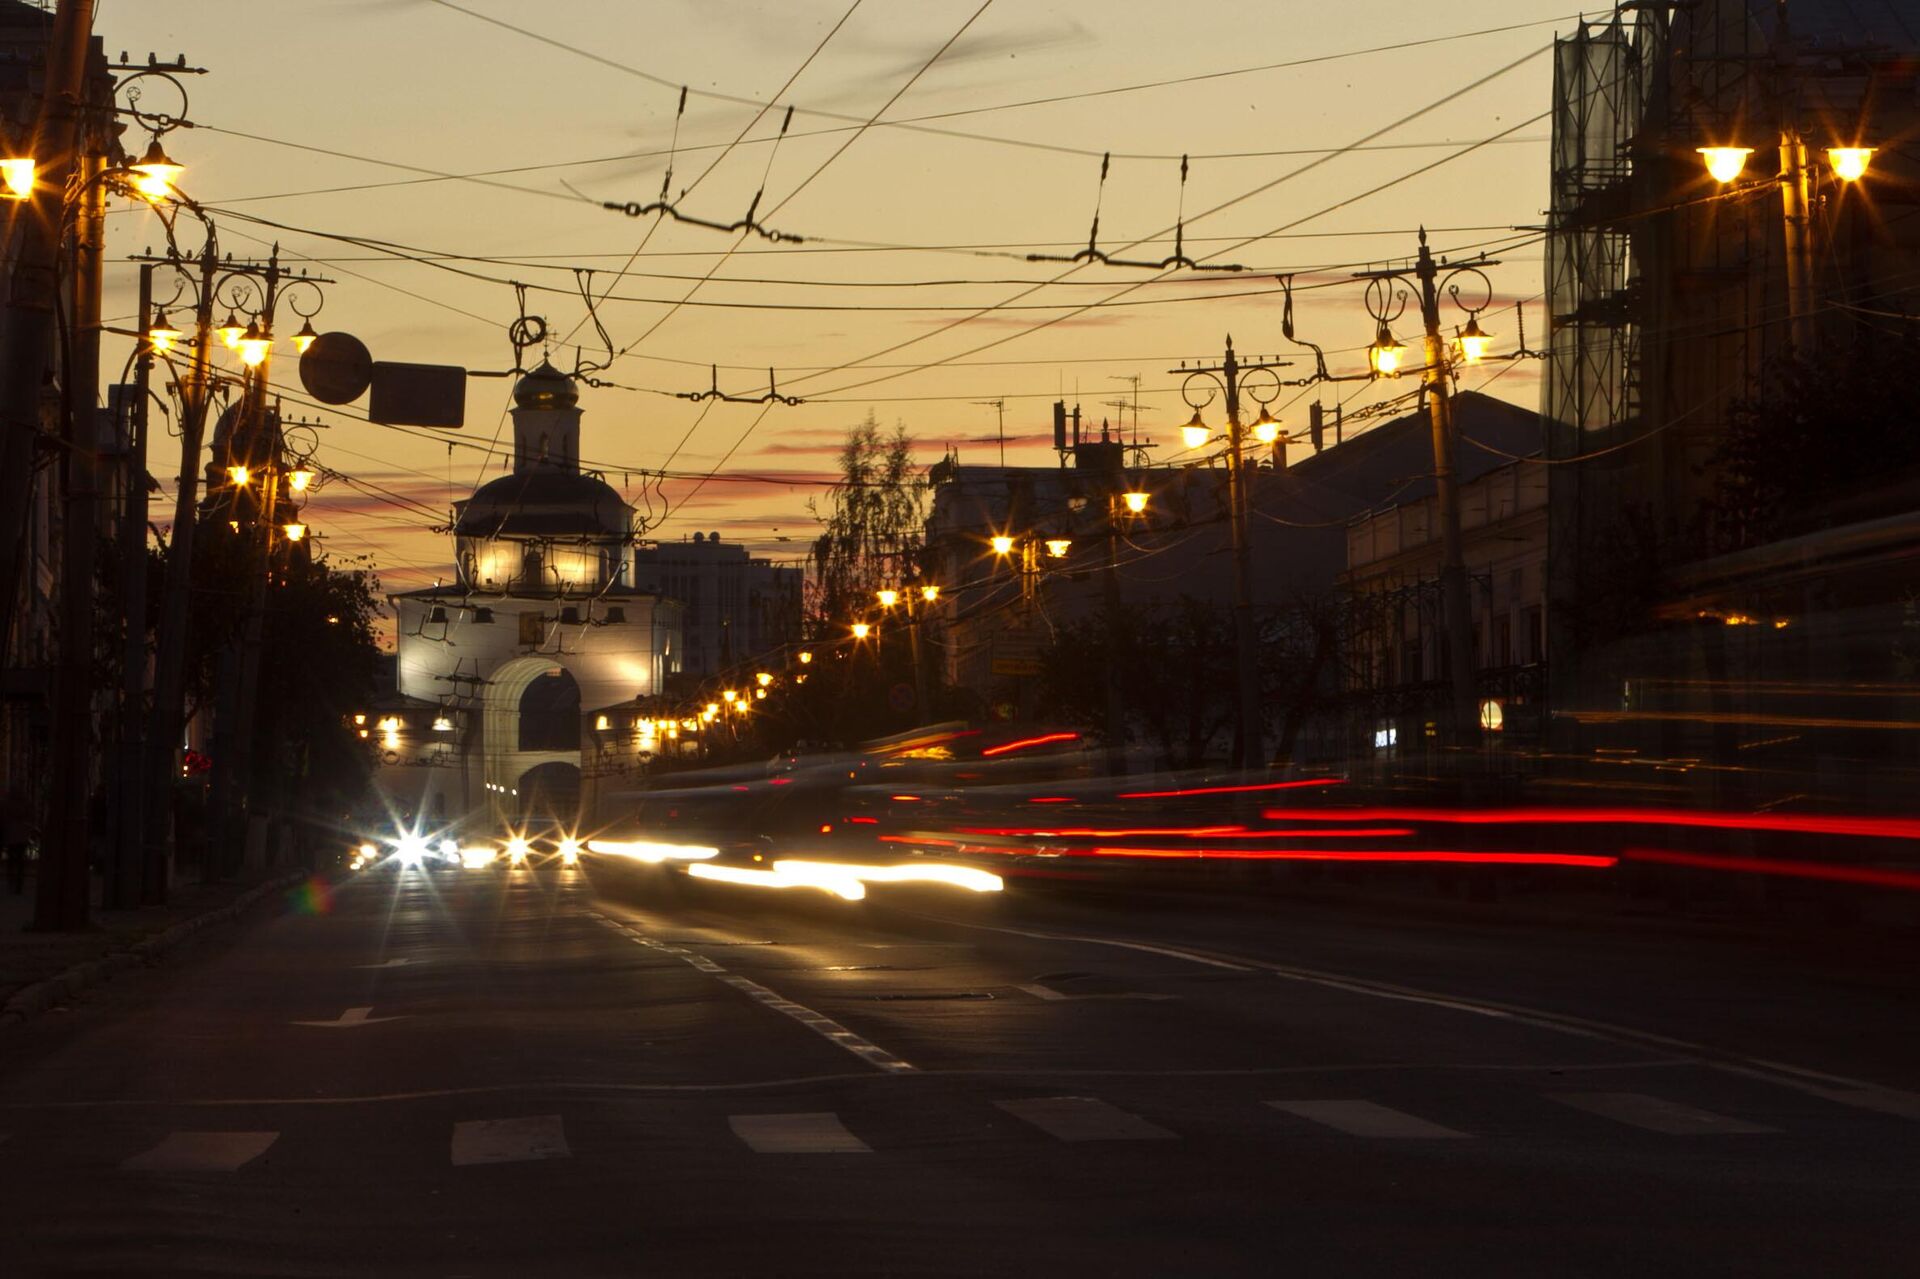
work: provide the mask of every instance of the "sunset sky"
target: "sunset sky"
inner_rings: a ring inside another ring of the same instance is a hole
[[[1545,203],[1551,38],[1577,19],[1522,0],[1445,7],[1427,28],[1405,4],[972,0],[557,0],[274,0],[245,7],[205,0],[100,0],[96,28],[111,55],[182,54],[210,74],[190,78],[192,127],[167,137],[188,193],[214,211],[225,251],[262,254],[271,242],[334,278],[318,328],[354,332],[381,358],[508,369],[518,281],[551,330],[553,362],[614,361],[584,393],[583,458],[656,518],[648,533],[666,541],[713,529],[775,557],[798,557],[815,526],[809,512],[847,427],[869,413],[912,434],[919,460],[995,461],[996,399],[1004,399],[1009,462],[1050,463],[1049,402],[1064,396],[1097,423],[1138,379],[1141,433],[1179,464],[1180,360],[1217,360],[1227,333],[1244,354],[1312,360],[1282,338],[1279,273],[1295,273],[1299,336],[1326,346],[1335,372],[1356,372],[1372,328],[1351,271],[1411,254],[1423,222],[1439,251],[1499,253],[1485,326],[1512,347],[1513,301],[1541,293],[1539,225]],[[412,504],[398,505],[334,481],[311,499],[308,521],[335,557],[369,556],[391,591],[451,576],[451,545],[428,517],[506,466],[508,379],[470,379],[464,430],[404,431],[367,424],[363,404],[324,411],[320,461]],[[1171,255],[1182,153],[1193,157],[1183,201],[1191,256],[1248,269],[1202,274],[1025,261],[1084,247],[1098,197],[1101,249],[1154,262]],[[799,245],[610,212],[599,201],[653,201],[670,164],[681,211],[727,224],[763,189],[759,220]],[[802,406],[697,405],[672,394],[707,388],[713,363],[723,391],[760,395],[769,369]],[[160,243],[152,213],[124,209],[110,219],[114,258]],[[1538,366],[1522,360],[1466,382],[1532,406]],[[133,268],[110,267],[107,316],[131,319]],[[1411,388],[1354,383],[1317,392],[1354,408]],[[274,370],[292,415],[311,415],[288,357]],[[1526,332],[1537,345],[1545,316],[1531,300]],[[606,342],[590,320],[580,288],[592,290]],[[175,464],[157,456],[152,468],[170,488]],[[1303,429],[1303,399],[1279,415]]]

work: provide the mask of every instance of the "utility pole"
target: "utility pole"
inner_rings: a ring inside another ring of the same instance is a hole
[[[212,395],[209,361],[219,253],[210,225],[201,255],[190,374],[181,389],[181,465],[177,483],[174,516],[166,560],[165,592],[156,642],[155,683],[148,743],[145,892],[148,903],[165,901],[175,848],[172,801],[178,772],[176,752],[184,732],[184,665],[191,596],[191,567],[197,519],[201,451]]]
[[[1283,366],[1283,362],[1242,363],[1237,357],[1229,334],[1224,359],[1219,366],[1184,366],[1169,373],[1212,378],[1224,391],[1227,416],[1229,521],[1233,568],[1237,743],[1234,765],[1242,770],[1265,766],[1257,660],[1257,643],[1252,614],[1252,576],[1248,530],[1248,511],[1251,476],[1246,471],[1239,400],[1242,375],[1258,370],[1270,371]]]
[[[72,931],[86,927],[90,908],[89,827],[93,754],[93,655],[99,468],[96,410],[99,384],[100,259],[106,197],[99,177],[106,161],[82,117],[93,5],[90,0],[70,0],[58,8],[48,60],[45,111],[55,124],[41,143],[58,147],[48,168],[46,209],[36,197],[29,239],[37,229],[49,251],[43,261],[22,260],[22,269],[51,268],[67,232],[65,198],[77,179],[80,195],[72,237],[71,301],[73,309],[61,379],[65,494],[61,558],[59,661],[55,677],[49,793],[33,923],[35,931]],[[8,401],[23,421],[38,403],[38,375],[26,401]],[[10,352],[44,368],[44,345]],[[50,315],[25,327],[44,334]],[[46,298],[58,292],[57,282],[49,278]]]
[[[1392,268],[1355,273],[1355,278],[1369,280],[1369,310],[1381,327],[1374,348],[1376,373],[1390,373],[1395,369],[1377,357],[1389,346],[1398,353],[1387,325],[1404,309],[1404,292],[1397,305],[1392,299],[1396,286],[1410,282],[1417,287],[1423,327],[1424,365],[1421,371],[1429,412],[1438,514],[1441,526],[1442,557],[1441,584],[1449,685],[1450,737],[1456,746],[1476,743],[1480,728],[1475,674],[1477,661],[1461,529],[1456,464],[1457,446],[1450,394],[1452,369],[1448,343],[1441,331],[1439,299],[1444,291],[1470,316],[1463,340],[1478,335],[1477,315],[1491,299],[1493,289],[1482,268],[1500,264],[1483,256],[1460,265],[1433,258],[1424,228],[1420,229],[1418,255],[1411,271]],[[1478,309],[1462,301],[1455,280],[1465,275],[1479,279],[1487,298]]]
[[[1107,497],[1107,560],[1104,572],[1104,604],[1108,616],[1107,625],[1109,649],[1105,673],[1106,762],[1109,776],[1120,776],[1126,774],[1125,721],[1118,663],[1118,642],[1123,624],[1122,602],[1118,570],[1118,493],[1109,493]]]
[[[1005,450],[1004,417],[1005,401],[1003,397],[990,400],[973,402],[976,406],[991,407],[997,410],[998,418],[999,464],[1004,471],[1006,463]]]
[[[1438,268],[1421,229],[1416,272],[1420,284],[1426,366],[1423,375],[1427,390],[1435,473],[1436,497],[1442,533],[1442,590],[1456,743],[1469,744],[1477,739],[1479,723],[1474,676],[1476,666],[1471,611],[1463,547],[1456,468],[1457,443],[1451,405],[1447,346],[1441,334],[1437,286]]]
[[[147,531],[149,517],[147,453],[153,352],[151,340],[153,263],[142,263],[139,272],[139,343],[132,405],[127,406],[129,443],[125,479],[125,505],[122,517],[121,547],[125,628],[117,796],[116,850],[107,886],[109,904],[120,909],[135,907],[152,893],[152,886],[144,883],[145,779],[143,775],[146,683]]]

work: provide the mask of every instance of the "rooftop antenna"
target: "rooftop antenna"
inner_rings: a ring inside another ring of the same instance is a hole
[[[998,414],[998,424],[999,458],[1000,466],[1004,469],[1006,464],[1005,455],[1004,418],[1005,401],[1003,397],[996,399],[972,402],[977,406],[992,407],[996,409]]]

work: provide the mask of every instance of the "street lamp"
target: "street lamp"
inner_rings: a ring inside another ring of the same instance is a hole
[[[306,537],[307,527],[304,523],[296,522],[289,522],[282,525],[282,531],[289,542],[300,542]]]
[[[1189,450],[1196,450],[1205,446],[1212,439],[1212,433],[1203,420],[1200,409],[1196,407],[1192,419],[1181,428],[1183,445]]]
[[[1399,367],[1400,346],[1391,336],[1389,325],[1407,310],[1411,290],[1417,295],[1424,332],[1424,366],[1420,371],[1426,386],[1434,459],[1434,476],[1442,546],[1441,586],[1450,684],[1451,727],[1458,740],[1471,742],[1479,726],[1475,709],[1475,655],[1471,611],[1464,558],[1455,463],[1456,442],[1450,395],[1453,371],[1446,342],[1442,339],[1439,298],[1443,292],[1468,314],[1468,325],[1459,335],[1460,356],[1470,364],[1484,357],[1490,338],[1477,324],[1477,316],[1492,302],[1493,285],[1483,269],[1499,263],[1481,256],[1458,266],[1433,258],[1422,228],[1416,261],[1410,268],[1389,268],[1355,273],[1355,278],[1367,281],[1366,307],[1379,326],[1372,353],[1375,372],[1384,376]],[[1462,280],[1478,299],[1478,305],[1462,300]]]
[[[1280,423],[1272,417],[1268,405],[1262,404],[1259,416],[1253,424],[1253,433],[1257,441],[1264,445],[1273,445],[1280,437],[1282,428]]]
[[[1711,178],[1724,185],[1732,183],[1739,178],[1745,167],[1748,157],[1753,154],[1753,148],[1732,146],[1703,146],[1695,149],[1701,155]]]
[[[250,368],[257,368],[265,362],[271,347],[271,339],[259,326],[257,322],[249,322],[241,337],[234,345],[243,364]]]
[[[244,487],[249,483],[251,476],[250,468],[245,465],[235,464],[226,468],[229,479],[237,487]]]
[[[154,318],[147,332],[149,343],[153,352],[157,354],[165,354],[171,351],[178,340],[184,336],[183,332],[173,326],[163,307]]]
[[[1051,558],[1062,559],[1066,558],[1069,553],[1071,546],[1071,539],[1057,538],[1045,540],[1045,544],[1048,554]]]
[[[234,311],[230,308],[228,315],[216,329],[224,344],[230,350],[237,349],[249,326],[240,323]]]
[[[1397,372],[1404,356],[1404,348],[1394,337],[1385,319],[1379,322],[1375,340],[1368,349],[1371,366],[1374,372],[1381,376],[1394,376]]]
[[[141,159],[129,167],[133,174],[132,186],[136,192],[151,202],[171,197],[174,192],[174,182],[184,170],[183,166],[172,160],[165,152],[156,133]]]
[[[921,586],[921,595],[923,602],[932,603],[938,600],[940,592],[938,585],[929,584]]]
[[[313,328],[310,317],[304,317],[303,327],[294,335],[292,340],[298,354],[304,355],[320,335]]]
[[[813,659],[813,655],[811,651],[807,650],[801,650],[796,655],[799,662],[803,665],[810,664]]]
[[[306,492],[311,485],[316,474],[313,470],[302,467],[297,467],[288,472],[290,488],[295,492]]]
[[[1144,513],[1148,505],[1149,497],[1148,493],[1137,491],[1131,491],[1123,494],[1123,500],[1128,512],[1136,515]]]
[[[994,554],[1001,556],[1010,554],[1014,546],[1014,540],[1011,536],[997,535],[990,538],[990,544]]]
[[[764,689],[772,683],[774,677],[769,673],[765,671],[756,673],[756,680],[759,686]]]
[[[897,591],[893,589],[880,589],[875,593],[882,608],[893,608],[898,601],[899,596]]]
[[[36,162],[31,156],[0,159],[0,196],[14,200],[26,200],[32,196],[36,179]]]
[[[1828,147],[1827,154],[1830,166],[1835,176],[1843,182],[1857,182],[1864,177],[1876,148],[1866,147]]]
[[[854,640],[864,640],[868,638],[871,632],[871,625],[865,622],[854,622],[850,628]]]

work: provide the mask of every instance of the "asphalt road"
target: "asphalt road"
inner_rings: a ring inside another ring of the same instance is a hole
[[[1920,1252],[1920,1026],[1907,973],[1722,939],[1480,926],[1202,900],[900,898],[852,904],[726,886],[676,891],[588,871],[363,873],[318,913],[265,911],[159,970],[120,978],[74,1008],[0,1031],[0,1273],[310,1275],[1100,1274],[1909,1275]]]

